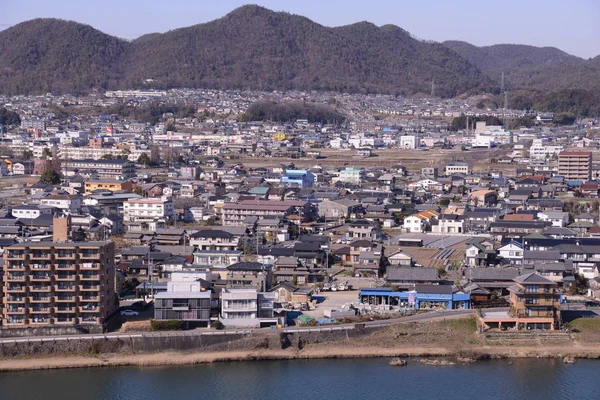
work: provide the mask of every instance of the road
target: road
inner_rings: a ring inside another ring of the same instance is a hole
[[[77,335],[36,336],[24,337],[4,338],[0,339],[0,344],[6,344],[36,342],[40,343],[45,342],[65,341],[74,340],[92,340],[127,339],[147,337],[161,337],[227,335],[232,335],[274,332],[268,328],[262,328],[258,329],[228,329],[219,331],[207,330],[200,330],[161,332],[154,332],[134,333],[128,334],[116,333]],[[474,314],[472,310],[448,310],[444,311],[435,311],[406,317],[384,320],[365,322],[364,324],[365,328],[370,328],[386,326],[405,323],[430,321],[442,319],[447,319],[463,317]],[[335,325],[315,327],[303,327],[285,328],[275,331],[278,332],[290,333],[311,332],[325,332],[356,329],[356,324],[345,324],[341,325]]]

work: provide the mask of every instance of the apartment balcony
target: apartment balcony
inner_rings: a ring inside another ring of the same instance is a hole
[[[99,252],[81,252],[80,255],[80,259],[84,260],[96,260],[100,259],[101,255],[101,253]]]
[[[27,312],[27,308],[25,307],[13,306],[9,306],[6,308],[6,312],[7,314],[16,315],[25,315]]]
[[[55,304],[56,303],[72,303],[77,301],[78,300],[78,296],[68,295],[63,295],[65,294],[61,295],[58,295],[54,297]]]
[[[60,285],[58,284],[54,286],[55,293],[56,292],[75,292],[77,289],[77,285],[71,284],[73,285],[66,284]]]
[[[100,280],[101,276],[100,274],[80,274],[79,276],[81,281],[96,281]]]
[[[27,281],[27,275],[23,273],[18,274],[14,274],[8,273],[10,274],[6,275],[6,282],[21,282],[23,283]]]
[[[29,265],[31,271],[52,271],[53,267],[51,263],[30,263],[30,267]]]
[[[28,266],[26,264],[22,263],[17,263],[9,262],[6,267],[7,270],[13,272],[23,272],[27,270],[28,268]]]
[[[74,274],[55,274],[54,277],[57,282],[75,282],[77,279],[77,274],[73,273]]]
[[[30,307],[29,310],[30,314],[49,314],[53,313],[54,309],[53,307],[33,306],[35,307]]]
[[[23,325],[28,324],[29,320],[23,316],[18,316],[10,315],[12,316],[8,316],[5,320],[5,324],[8,325]]]
[[[83,292],[98,291],[100,290],[100,286],[98,285],[80,285],[79,288],[79,290]]]
[[[30,288],[30,292],[37,293],[50,293],[52,290],[52,285],[31,285]]]
[[[75,259],[77,254],[74,252],[69,252],[57,251],[59,252],[55,252],[55,258],[58,260],[70,260]]]
[[[79,323],[79,320],[76,315],[72,314],[66,314],[60,313],[62,314],[57,314],[55,318],[54,319],[54,323],[57,324],[74,324]]]
[[[101,300],[100,296],[86,295],[84,296],[80,296],[80,301],[83,302],[101,302]]]
[[[31,274],[30,273],[29,278],[31,282],[51,282],[52,280],[52,275],[51,275],[47,273],[34,273],[36,274]]]
[[[27,298],[29,302],[29,303],[34,304],[52,303],[53,299],[53,297],[51,296],[43,296],[37,295],[35,296],[30,296]]]
[[[79,310],[82,313],[100,313],[103,311],[103,307],[95,304],[87,304],[83,305],[80,305]]]
[[[83,271],[98,271],[102,269],[102,264],[100,263],[84,263],[80,264],[80,270]]]
[[[256,305],[252,306],[227,306],[223,305],[222,308],[223,312],[235,312],[239,311],[244,312],[252,312],[257,310],[257,306]]]
[[[14,294],[25,293],[27,289],[26,285],[9,285],[5,286],[6,293],[10,294]]]
[[[19,296],[9,295],[7,296],[6,297],[6,303],[9,304],[23,304],[27,302],[27,297],[23,296]]]
[[[27,253],[24,251],[8,251],[7,254],[7,260],[25,260],[27,257]]]
[[[37,252],[35,251],[30,253],[30,259],[33,260],[51,260],[52,256],[52,254],[50,250],[46,250],[48,251],[41,252]]]
[[[58,271],[76,271],[78,268],[78,264],[74,263],[56,263],[55,265],[55,269]]]
[[[47,325],[52,323],[54,319],[49,317],[45,314],[41,314],[39,315],[31,315],[29,322],[30,325],[37,325],[35,324],[43,325]]]
[[[75,306],[57,306],[55,307],[54,308],[54,312],[57,314],[74,314],[78,312],[79,311],[79,307]]]

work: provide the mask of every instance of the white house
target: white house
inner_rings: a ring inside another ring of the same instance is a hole
[[[54,208],[49,206],[39,205],[40,206],[34,205],[23,205],[12,208],[12,216],[16,218],[23,218],[34,219],[39,217],[43,215],[52,215]]]
[[[498,249],[498,253],[500,257],[510,261],[514,264],[518,265],[522,264],[523,257],[524,253],[522,245],[519,242],[511,241],[508,245],[503,246]]]
[[[406,253],[401,250],[400,250],[389,256],[388,255],[388,260],[391,265],[396,266],[411,266],[412,264],[412,256]]]
[[[40,200],[40,204],[47,206],[58,208],[64,210],[73,211],[77,211],[81,208],[82,202],[81,198],[79,196],[69,195],[65,195],[57,194],[48,196]]]
[[[569,221],[569,215],[567,212],[555,211],[546,211],[538,213],[538,218],[542,221],[550,221],[553,227],[563,227],[567,225]]]

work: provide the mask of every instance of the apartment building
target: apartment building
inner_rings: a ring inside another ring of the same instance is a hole
[[[154,310],[156,320],[183,320],[189,325],[196,327],[208,327],[210,323],[212,286],[206,279],[208,278],[207,273],[187,272],[172,273],[171,281],[167,283],[167,291],[156,294],[154,298],[155,304]]]
[[[84,182],[85,194],[88,195],[97,190],[109,191],[111,192],[122,191],[131,192],[133,189],[133,183],[128,181],[116,180],[90,180]]]
[[[130,199],[123,202],[123,210],[124,220],[126,224],[130,223],[147,222],[157,220],[165,221],[170,220],[174,217],[174,206],[172,196],[163,196],[160,198],[150,198]]]
[[[309,204],[302,201],[295,201],[249,200],[245,200],[235,203],[227,203],[222,206],[222,219],[223,225],[227,225],[240,226],[244,225],[244,220],[249,216],[255,216],[261,219],[267,217],[283,218],[292,215],[297,215],[302,216],[307,212],[306,208]]]
[[[53,194],[55,195],[50,195],[44,198],[40,199],[40,204],[43,206],[51,207],[69,211],[79,211],[82,205],[82,201],[81,197],[75,195],[61,194]]]
[[[587,151],[564,151],[559,153],[558,158],[558,174],[568,180],[580,180],[587,181],[591,179],[592,163],[592,153]]]
[[[98,179],[113,180],[127,180],[136,176],[136,168],[134,163],[130,161],[121,159],[105,160],[81,159],[83,160],[66,160],[61,162],[61,171],[64,177],[71,177],[79,174],[88,178],[95,174]]]
[[[2,316],[4,325],[29,326],[88,324],[102,324],[118,309],[115,291],[115,271],[114,256],[115,250],[113,242],[82,242],[78,243],[58,242],[24,242],[7,247],[4,254],[3,279],[3,307]]]
[[[458,174],[463,174],[468,175],[470,170],[470,167],[468,163],[464,162],[451,162],[446,165],[445,170],[445,174],[447,175]]]

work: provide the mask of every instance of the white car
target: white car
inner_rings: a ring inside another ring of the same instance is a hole
[[[124,310],[119,313],[123,316],[138,316],[139,314],[139,312],[131,310]]]

